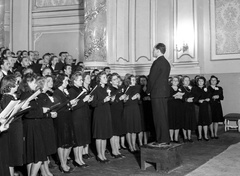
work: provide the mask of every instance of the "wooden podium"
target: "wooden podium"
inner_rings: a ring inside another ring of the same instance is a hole
[[[181,165],[182,161],[179,150],[181,146],[181,144],[171,144],[168,146],[161,147],[155,146],[151,143],[144,145],[141,148],[140,156],[141,160],[141,168],[142,170],[146,170],[147,166],[147,162],[152,163],[156,163],[156,169],[157,171],[161,171],[168,172]]]

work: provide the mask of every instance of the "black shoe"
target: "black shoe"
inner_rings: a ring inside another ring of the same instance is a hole
[[[215,136],[214,139],[219,139],[219,137],[217,136]]]
[[[76,167],[82,168],[83,167],[83,163],[82,165],[78,163],[75,161],[73,161],[72,164]]]
[[[179,145],[180,141],[178,140],[174,140],[174,143],[178,143]]]
[[[215,139],[215,137],[213,136],[211,136],[211,139]]]
[[[126,150],[128,149],[125,147],[121,147],[121,149]]]
[[[188,142],[193,143],[193,140],[192,139],[188,139]]]
[[[71,168],[67,171],[63,169],[61,165],[59,165],[59,168],[60,172],[65,173],[71,173]]]
[[[118,155],[112,154],[111,156],[116,159],[121,158],[123,157],[120,155]]]
[[[107,159],[104,160],[105,163],[109,163],[111,161]]]
[[[198,138],[198,141],[202,141],[202,138]]]
[[[89,165],[87,164],[83,164],[82,167],[85,168],[89,167]]]
[[[100,159],[97,155],[96,158],[96,160],[101,163],[105,163],[105,160]]]
[[[204,137],[205,142],[206,141],[209,141],[209,139]]]
[[[183,139],[183,141],[185,144],[188,140],[187,139]]]

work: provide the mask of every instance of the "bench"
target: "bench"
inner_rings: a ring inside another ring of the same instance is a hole
[[[230,113],[224,116],[225,121],[224,119],[225,132],[229,130],[230,128],[234,128],[238,130],[239,133],[240,131],[240,114],[238,113]],[[234,123],[229,123],[233,121],[234,121]]]

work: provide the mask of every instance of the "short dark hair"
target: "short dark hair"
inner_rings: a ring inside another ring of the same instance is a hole
[[[10,89],[16,86],[16,79],[15,75],[8,75],[4,77],[3,78],[1,81],[1,93],[3,93],[1,94],[8,93],[12,90]]]
[[[106,67],[102,70],[105,71],[107,70],[105,69],[110,69],[110,67]]]
[[[0,57],[0,66],[4,64],[6,60],[7,61],[9,60],[5,57],[2,57],[1,59]]]
[[[54,87],[55,89],[59,87],[63,84],[63,80],[66,79],[64,78],[68,76],[64,74],[59,73],[61,74],[55,74],[54,77]]]
[[[6,48],[6,50],[5,48],[1,54],[1,57],[7,57],[3,55],[6,55],[7,51],[10,51],[10,49]]]
[[[20,83],[19,88],[20,92],[32,92],[31,88],[29,87],[28,83],[34,81],[36,78],[37,80],[37,75],[34,73],[26,73],[28,74],[24,75],[22,82]]]
[[[155,48],[161,51],[162,54],[165,54],[166,50],[166,48],[165,44],[161,43],[157,43],[159,44],[155,45]]]
[[[101,77],[102,75],[106,75],[106,72],[105,71],[101,71],[101,72],[97,74],[96,79],[97,84],[101,83],[100,82]]]
[[[214,75],[212,75],[209,80],[209,84],[211,85],[211,81],[214,77],[217,81],[216,85],[218,85],[220,81],[221,80],[217,79],[219,78]]]

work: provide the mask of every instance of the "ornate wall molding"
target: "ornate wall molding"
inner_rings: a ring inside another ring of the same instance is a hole
[[[211,13],[210,11],[211,17],[211,42],[212,60],[236,59],[240,59],[240,30],[239,32],[240,26],[240,2],[237,0],[212,0],[211,2],[210,0],[211,9]]]
[[[129,60],[122,57],[118,57],[120,58],[117,58],[117,62],[120,62],[118,61],[122,60],[126,62],[129,62]]]
[[[146,56],[141,56],[139,57],[134,61],[137,62],[142,59],[146,59],[147,61],[151,61],[151,59]]]
[[[188,65],[188,64],[192,65],[193,64],[198,64],[197,51],[197,43],[198,39],[197,34],[197,25],[196,4],[196,0],[174,0],[174,10],[173,8],[174,14],[174,47],[173,45],[174,51],[174,58],[172,63],[173,65],[184,64]]]

